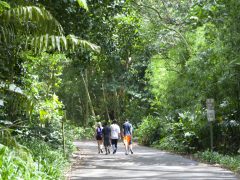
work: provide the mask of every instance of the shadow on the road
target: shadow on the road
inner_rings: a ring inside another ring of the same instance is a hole
[[[200,164],[198,162],[183,158],[183,157],[152,149],[144,147],[136,146],[135,150],[133,155],[125,155],[123,151],[123,147],[120,147],[121,151],[117,152],[117,154],[113,155],[96,154],[96,146],[93,142],[88,144],[83,144],[82,147],[86,149],[81,149],[82,152],[88,152],[86,153],[82,153],[81,158],[82,158],[81,163],[75,164],[72,170],[71,179],[78,180],[83,180],[94,179],[98,180],[103,179],[111,179],[118,180],[116,179],[143,180],[149,179],[154,180],[164,179],[171,180],[237,180],[231,172],[215,167],[210,167],[206,165]]]

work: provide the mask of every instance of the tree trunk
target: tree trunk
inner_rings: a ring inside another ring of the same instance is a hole
[[[107,115],[108,120],[110,120],[109,112],[107,104],[106,95],[104,86],[104,82],[102,82],[103,95],[104,103]]]
[[[95,117],[95,114],[91,99],[88,88],[88,82],[87,69],[85,69],[85,78],[82,72],[81,73],[82,78],[86,94],[87,98],[86,107],[87,109],[88,105],[89,105],[92,116]]]
[[[82,105],[83,107],[83,104],[80,97],[78,98],[79,104],[77,110],[78,111],[79,111],[81,115],[79,116],[79,125],[81,125],[81,118],[80,117],[83,117],[84,119],[84,111]],[[84,121],[85,123],[85,118]]]
[[[116,119],[119,119],[120,111],[119,101],[119,97],[116,89],[114,89],[115,104],[114,107],[115,107],[114,110],[114,115]]]

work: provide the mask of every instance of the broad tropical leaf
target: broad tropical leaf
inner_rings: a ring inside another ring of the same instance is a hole
[[[0,1],[0,14],[6,9],[10,9],[10,5],[7,3],[3,1]]]
[[[79,6],[87,10],[88,12],[88,8],[86,0],[77,0],[79,5],[81,5]]]

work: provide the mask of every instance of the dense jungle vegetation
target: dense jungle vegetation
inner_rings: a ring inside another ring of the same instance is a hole
[[[231,164],[233,170],[240,171],[240,73],[240,1],[236,0],[89,0],[52,0],[48,1],[40,0],[0,0],[0,179],[63,179],[63,169],[68,166],[68,157],[74,149],[72,141],[77,138],[91,138],[93,134],[93,128],[97,121],[110,121],[117,118],[119,125],[127,118],[134,124],[134,132],[141,144],[150,145],[167,150],[184,153],[196,153],[202,159],[225,164]],[[208,122],[207,117],[206,100],[210,98],[214,99],[215,121]],[[213,152],[210,151],[210,127],[211,123],[213,127]]]

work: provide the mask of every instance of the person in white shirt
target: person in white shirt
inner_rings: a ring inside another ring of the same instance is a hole
[[[113,122],[111,126],[110,125],[111,131],[111,142],[113,150],[113,154],[115,154],[117,150],[117,146],[118,140],[120,137],[120,128],[117,124],[116,120],[113,120]]]

